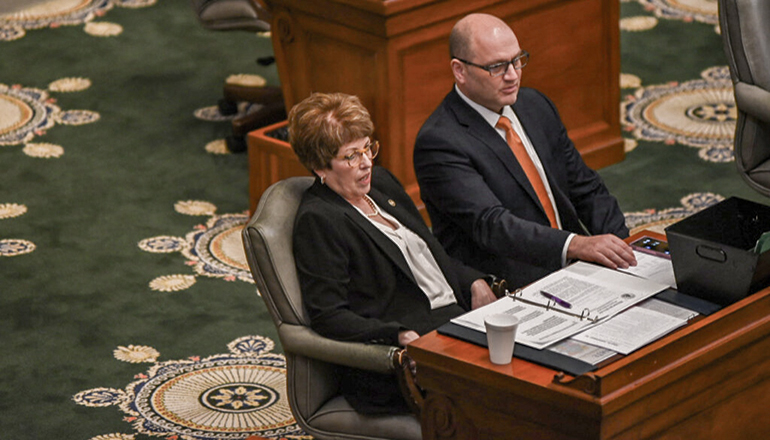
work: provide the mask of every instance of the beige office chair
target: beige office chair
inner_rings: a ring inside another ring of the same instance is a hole
[[[731,76],[733,82],[738,113],[734,143],[736,163],[740,174],[751,187],[763,195],[770,197],[770,3],[766,0],[719,0],[719,16],[724,49],[728,59]]]
[[[397,347],[335,341],[321,336],[309,328],[309,321],[304,310],[293,256],[292,241],[294,219],[302,194],[314,182],[312,177],[292,177],[272,185],[263,194],[255,212],[243,231],[243,241],[250,268],[260,293],[278,330],[279,337],[287,360],[287,391],[292,412],[299,425],[309,434],[318,439],[421,439],[421,427],[416,417],[411,415],[385,416],[366,416],[356,413],[339,392],[339,378],[336,373],[336,364],[385,373],[394,371],[397,363],[394,359]]]
[[[238,102],[247,102],[261,105],[257,109],[235,117],[232,122],[232,135],[226,137],[226,145],[231,152],[242,152],[247,149],[245,136],[251,131],[286,119],[285,105],[281,88],[276,86],[249,86],[226,81],[223,90],[223,98],[218,101],[219,112],[224,115],[235,115],[238,111]],[[207,29],[217,31],[229,31],[238,30],[256,33],[270,30],[271,14],[261,0],[191,0],[192,7],[202,26]],[[274,60],[272,56],[258,59],[257,63],[263,65],[271,64]]]

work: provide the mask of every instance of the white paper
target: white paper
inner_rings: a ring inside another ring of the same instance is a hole
[[[590,364],[595,365],[617,354],[615,351],[578,341],[573,338],[569,338],[551,346],[547,349],[561,354]]]
[[[648,309],[653,310],[675,317],[689,321],[691,319],[699,315],[698,313],[692,310],[654,298],[651,298],[639,304],[638,307],[642,307]]]
[[[531,284],[516,294],[517,299],[504,297],[488,305],[452,319],[452,322],[485,333],[484,317],[493,313],[504,313],[516,316],[520,319],[516,342],[538,349],[541,349],[589,328],[597,322],[608,319],[614,315],[665,289],[667,286],[648,280],[587,263],[578,262]],[[570,303],[571,309],[555,305],[542,295],[540,291],[546,291]]]
[[[627,354],[686,324],[687,320],[675,317],[653,310],[642,307],[633,307],[616,316],[573,337],[574,340],[610,349],[623,354]]]
[[[618,313],[667,288],[667,286],[653,281],[633,276],[592,264],[583,262],[577,262],[567,267],[529,285],[522,292],[523,298],[545,305],[550,302],[539,292],[546,291],[573,305],[570,310],[557,305],[553,308],[567,310],[577,314],[584,313],[589,317],[594,318],[605,319]]]
[[[618,270],[625,272],[647,279],[676,288],[675,276],[672,263],[670,259],[641,252],[635,250],[633,251],[637,261],[637,265],[624,269]]]

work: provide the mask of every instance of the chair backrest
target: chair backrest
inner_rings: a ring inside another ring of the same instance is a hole
[[[255,212],[243,231],[244,248],[255,283],[277,329],[287,361],[287,392],[292,412],[301,427],[316,438],[323,439],[379,440],[390,439],[416,440],[422,438],[419,420],[411,415],[366,416],[356,413],[339,393],[339,377],[336,364],[384,373],[392,370],[392,346],[336,341],[321,336],[309,329],[309,320],[303,306],[293,253],[293,228],[297,210],[304,192],[313,182],[313,177],[291,177],[270,186],[263,194]]]
[[[247,259],[258,290],[278,331],[287,360],[287,390],[292,411],[300,425],[307,429],[306,423],[321,406],[338,392],[339,387],[334,365],[298,354],[288,349],[297,343],[290,339],[295,332],[290,331],[310,326],[303,306],[293,253],[293,228],[297,210],[303,193],[313,182],[312,177],[292,177],[271,185],[263,194],[255,212],[243,231],[243,238]]]
[[[270,30],[271,14],[256,0],[190,0],[193,8],[201,24],[207,29],[220,31],[239,30],[254,32],[261,32]]]
[[[303,193],[313,182],[313,177],[292,177],[272,185],[263,193],[254,215],[244,230],[244,243],[249,264],[260,292],[267,305],[275,326],[279,327],[285,323],[297,325],[308,326],[309,322],[303,306],[293,253],[293,234],[294,220]]]
[[[770,197],[770,24],[770,3],[766,0],[719,0],[720,25],[725,53],[728,59],[731,76],[735,87],[735,98],[738,110],[738,117],[734,142],[736,164],[739,172],[751,187],[762,194]]]

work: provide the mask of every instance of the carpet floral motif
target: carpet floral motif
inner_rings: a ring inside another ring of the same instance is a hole
[[[0,83],[0,146],[25,144],[23,152],[29,156],[43,158],[58,158],[64,153],[64,149],[60,146],[48,143],[30,143],[37,136],[44,136],[48,130],[57,124],[74,126],[92,123],[100,119],[99,113],[87,110],[63,110],[55,104],[56,100],[49,95],[48,91],[19,85],[8,86]],[[52,82],[49,86],[49,91],[64,92],[75,92],[87,89],[90,85],[90,81],[83,78],[63,78]]]
[[[637,212],[625,213],[626,223],[632,235],[645,229],[664,234],[666,227],[678,221],[724,200],[723,196],[711,193],[694,193],[681,198],[682,207],[674,207],[658,211],[653,209]]]
[[[188,200],[175,203],[175,211],[186,215],[210,217],[206,223],[198,225],[184,237],[158,236],[145,239],[139,242],[139,248],[149,253],[165,253],[180,252],[187,260],[186,264],[192,267],[197,275],[218,278],[222,278],[227,281],[239,280],[249,283],[253,281],[243,247],[241,236],[241,231],[248,219],[248,213],[215,215],[217,207],[209,202]],[[150,282],[150,288],[155,291],[172,292],[186,289],[195,284],[195,275],[183,274],[160,276]]]
[[[137,8],[154,5],[157,0],[61,0],[46,2],[32,5],[20,11],[6,14],[0,14],[0,41],[11,41],[24,37],[27,30],[86,24],[85,31],[93,36],[113,36],[119,34],[122,30],[121,26],[111,23],[92,23],[95,18],[104,16],[112,7]]]
[[[718,24],[718,5],[717,0],[638,0],[640,4],[660,18],[679,20],[686,22],[696,21],[708,24]]]
[[[0,257],[7,257],[27,254],[34,251],[36,247],[35,244],[27,240],[11,238],[4,238],[0,237]],[[28,208],[24,205],[13,203],[0,203],[0,220],[13,218],[21,216],[26,213]]]
[[[654,17],[646,16],[636,16],[624,18],[620,20],[620,27],[621,31],[632,32],[636,32],[647,31],[652,29],[658,24],[658,20]]]
[[[188,359],[156,362],[158,352],[150,347],[142,346],[119,347],[115,352],[116,358],[127,362],[151,362],[155,364],[144,373],[137,374],[134,381],[121,390],[101,387],[83,391],[72,397],[76,404],[90,407],[116,406],[125,414],[124,421],[131,423],[137,433],[153,436],[161,436],[171,440],[231,440],[244,439],[252,435],[278,439],[310,439],[296,423],[291,413],[286,395],[286,364],[284,355],[272,353],[275,344],[271,339],[260,336],[245,336],[232,341],[228,346],[229,353],[202,358],[195,356]],[[93,439],[126,438],[124,434],[107,434]]]
[[[720,163],[733,161],[733,142],[737,113],[728,66],[712,67],[704,71],[701,79],[681,83],[675,82],[638,88],[634,94],[627,95],[621,104],[621,122],[626,130],[639,140],[656,141],[672,144],[678,143],[698,148],[700,157],[707,161]]]

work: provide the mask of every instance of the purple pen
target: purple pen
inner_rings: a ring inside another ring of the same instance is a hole
[[[557,304],[565,308],[571,308],[572,306],[570,303],[564,300],[559,298],[556,296],[545,291],[540,290],[542,291],[539,292],[545,297],[553,301]]]

